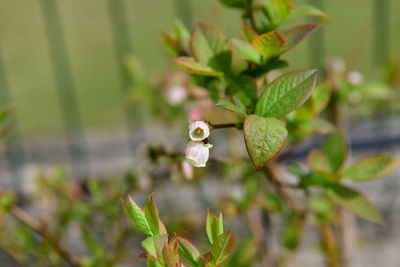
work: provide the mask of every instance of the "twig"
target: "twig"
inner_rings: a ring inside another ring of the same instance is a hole
[[[213,124],[209,122],[207,122],[210,127],[211,130],[225,128],[236,128],[237,124],[238,123],[234,123],[218,124]]]
[[[266,166],[266,172],[267,176],[270,180],[276,187],[279,193],[282,197],[290,206],[297,214],[301,215],[304,213],[301,208],[297,203],[291,196],[287,190],[288,186],[282,182],[281,181],[278,177],[277,171],[277,167],[276,163],[272,162]]]
[[[82,267],[82,265],[77,258],[64,248],[57,237],[52,233],[46,229],[45,225],[42,224],[37,221],[20,208],[16,206],[11,208],[10,213],[20,222],[38,234],[50,244],[53,248],[70,266],[75,267]]]
[[[320,225],[320,231],[321,237],[324,247],[325,254],[328,261],[328,267],[338,267],[340,266],[339,261],[339,256],[338,254],[336,241],[333,233],[331,228],[329,224],[324,223]]]

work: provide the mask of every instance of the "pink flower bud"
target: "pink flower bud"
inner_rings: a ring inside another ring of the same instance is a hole
[[[194,172],[193,167],[188,161],[184,160],[181,164],[182,172],[184,177],[189,180],[192,180],[194,176]]]
[[[205,167],[209,157],[209,149],[213,146],[210,144],[205,144],[202,142],[197,142],[191,141],[187,144],[186,151],[186,159],[192,166],[197,167]]]
[[[172,85],[166,88],[166,96],[167,100],[171,105],[175,106],[181,104],[187,97],[187,93],[186,89],[182,86],[178,85]]]
[[[196,141],[201,141],[205,139],[210,135],[210,131],[209,127],[207,123],[203,121],[196,121],[192,123],[191,123],[189,127],[189,135],[191,140]]]

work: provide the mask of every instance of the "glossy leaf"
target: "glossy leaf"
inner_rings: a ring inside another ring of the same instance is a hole
[[[328,21],[329,19],[328,15],[319,9],[313,6],[309,5],[304,5],[302,6],[294,8],[288,17],[287,16],[287,20],[289,20],[306,16],[311,16],[320,17],[325,20]]]
[[[246,147],[254,166],[258,170],[262,168],[281,151],[287,138],[287,131],[284,122],[274,118],[265,118],[255,115],[249,115],[244,122],[244,135]]]
[[[160,230],[158,210],[154,202],[153,198],[153,194],[150,194],[145,204],[145,208],[144,206],[145,211],[145,215],[150,227],[150,228],[154,235],[158,235],[161,234]]]
[[[178,239],[179,249],[179,254],[189,265],[193,267],[197,267],[200,256],[200,252],[197,249],[192,243],[185,239],[178,236],[177,241]]]
[[[279,54],[282,54],[287,52],[296,46],[303,40],[313,33],[320,25],[318,24],[305,24],[290,29],[286,31],[279,31],[282,35],[287,41],[285,48],[281,50]]]
[[[327,193],[330,198],[337,204],[348,210],[353,213],[365,219],[375,222],[379,223],[383,223],[383,220],[380,214],[372,204],[360,193],[351,188],[338,184],[333,184],[327,188]]]
[[[211,252],[212,255],[216,264],[218,265],[224,262],[234,249],[235,245],[235,238],[232,232],[231,231],[227,231],[216,238],[214,242],[212,243]]]
[[[324,143],[322,147],[322,151],[326,158],[327,158],[332,172],[336,172],[341,168],[345,161],[347,156],[347,151],[348,149],[346,140],[344,136],[341,132],[336,132],[327,138]]]
[[[209,244],[213,244],[214,240],[223,233],[223,218],[221,212],[218,218],[209,210],[208,210],[206,222],[206,230],[209,242],[211,243]]]
[[[144,213],[141,208],[137,205],[131,196],[129,196],[127,202],[122,204],[125,212],[133,223],[134,223],[139,231],[143,233],[147,236],[152,236],[154,232],[152,232],[149,224]]]
[[[317,70],[312,69],[310,70],[304,70],[292,72],[283,75],[276,79],[265,89],[257,103],[255,113],[257,115],[265,117],[280,117],[290,112],[303,104],[311,94],[316,82],[317,74]]]
[[[231,38],[230,41],[231,46],[244,58],[252,62],[259,64],[261,64],[262,60],[262,55],[249,43],[243,40],[236,38]]]
[[[238,106],[228,101],[220,99],[217,104],[215,105],[223,107],[227,109],[243,115],[247,115],[246,112],[246,108],[243,106]]]
[[[168,240],[168,235],[162,234],[164,235],[157,235],[149,237],[142,241],[141,245],[146,251],[148,253],[152,256],[156,258],[160,257],[162,253],[163,248],[166,244]]]
[[[193,55],[198,62],[211,68],[217,71],[228,73],[230,70],[232,55],[226,43],[226,39],[223,34],[218,31],[210,26],[203,24],[197,24],[193,31],[190,43]]]
[[[209,67],[198,62],[194,59],[190,57],[180,57],[175,59],[174,58],[174,62],[180,67],[184,70],[192,74],[207,76],[213,76],[217,77],[223,75],[223,73],[221,72],[216,71]]]
[[[376,156],[367,157],[355,163],[343,171],[343,176],[350,179],[358,181],[373,179],[385,176],[391,172],[399,166],[399,161],[393,157],[389,155],[374,155]]]
[[[250,77],[242,75],[234,77],[228,81],[228,85],[226,91],[228,95],[236,96],[239,99],[247,106],[252,107],[254,106],[257,100],[257,88],[255,83]]]
[[[252,44],[257,51],[262,55],[264,61],[266,61],[272,57],[278,54],[279,51],[283,49],[286,45],[286,40],[281,34],[276,31],[272,31],[260,35],[255,38],[252,42]]]
[[[264,5],[269,18],[274,26],[277,26],[286,20],[290,13],[291,13],[293,6],[292,2],[289,0],[264,0]]]

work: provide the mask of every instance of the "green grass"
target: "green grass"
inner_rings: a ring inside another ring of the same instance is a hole
[[[44,25],[39,0],[25,1],[0,0],[0,43],[4,57],[5,64],[22,133],[27,138],[48,134],[59,134],[62,130],[62,124]],[[123,127],[123,116],[117,64],[114,52],[111,28],[106,0],[69,0],[59,1],[62,21],[65,31],[83,122],[87,129],[107,129]],[[372,50],[371,39],[374,33],[372,27],[372,0],[325,0],[326,11],[332,20],[324,26],[328,56],[343,56],[352,60],[350,65],[372,75],[374,67],[371,61]],[[150,81],[154,81],[165,71],[165,67],[176,69],[170,62],[170,58],[163,50],[159,37],[160,31],[166,31],[172,26],[174,15],[174,0],[126,0],[130,34],[133,44],[133,51],[142,61]],[[239,15],[235,10],[223,10],[216,0],[192,0],[193,11],[193,21],[201,21],[219,25],[227,34],[238,35]],[[391,0],[391,53],[398,57],[400,53],[398,45],[400,41],[400,17],[395,13],[400,7],[400,1]],[[293,68],[303,68],[309,66],[309,58],[307,44],[302,44],[288,55]]]

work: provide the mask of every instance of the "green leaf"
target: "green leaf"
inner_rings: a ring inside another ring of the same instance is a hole
[[[294,218],[289,221],[285,228],[283,232],[283,242],[285,246],[286,247],[290,250],[294,251],[298,246],[300,242],[302,236],[303,230],[303,226],[304,226],[301,221],[301,220]]]
[[[271,26],[275,27],[282,23],[286,20],[290,13],[293,7],[292,1],[288,0],[264,0],[264,6],[265,6],[268,17],[271,21],[273,25]]]
[[[372,179],[382,177],[388,174],[392,171],[399,166],[399,161],[393,157],[389,155],[374,155],[376,156],[367,157],[355,163],[343,171],[343,176],[353,180],[360,181]]]
[[[218,265],[223,263],[231,253],[234,249],[235,245],[235,238],[232,232],[231,231],[227,231],[216,238],[214,242],[212,243],[211,252],[212,255],[216,264]]]
[[[308,16],[313,16],[320,17],[327,21],[329,20],[329,19],[328,15],[319,9],[313,6],[308,5],[304,5],[294,9],[287,18],[287,20],[289,20],[301,17]]]
[[[194,59],[190,57],[181,57],[174,59],[174,62],[180,67],[184,70],[192,74],[194,74],[206,76],[214,76],[216,77],[223,76],[223,73],[221,72],[216,71],[209,67],[198,62]]]
[[[164,267],[176,267],[180,266],[179,261],[178,251],[173,249],[174,244],[178,245],[177,243],[173,244],[170,244],[166,243],[163,247],[162,254],[164,263]]]
[[[320,25],[318,24],[305,24],[289,29],[290,30],[280,32],[282,35],[287,41],[285,48],[281,50],[279,54],[282,54],[287,52],[296,46],[303,40],[314,32]]]
[[[168,239],[168,235],[162,234],[164,235],[157,235],[149,237],[142,241],[141,245],[150,255],[156,258],[158,258],[161,256],[163,248],[167,243]]]
[[[247,76],[242,75],[234,77],[228,81],[228,85],[226,91],[227,94],[237,96],[246,106],[250,107],[254,107],[255,104],[257,100],[257,88],[254,81],[249,77]]]
[[[348,149],[346,140],[344,136],[341,132],[336,132],[327,138],[324,143],[322,147],[322,151],[328,160],[330,167],[330,168],[333,172],[337,172],[343,165],[346,159]]]
[[[143,233],[147,236],[152,236],[153,234],[151,230],[150,226],[146,218],[144,213],[141,209],[135,202],[131,196],[128,197],[128,201],[127,203],[123,203],[123,207],[125,212],[133,223],[134,223],[139,231]]]
[[[372,222],[383,223],[383,219],[380,214],[372,204],[360,193],[351,188],[338,184],[331,184],[327,189],[327,193],[330,198],[337,204],[348,210],[353,213],[365,219],[372,221]]]
[[[304,70],[292,72],[283,75],[276,79],[265,89],[257,103],[255,113],[257,115],[265,117],[280,117],[290,112],[303,104],[311,94],[316,82],[317,76],[317,70],[312,69],[310,70]]]
[[[150,227],[150,228],[154,235],[158,235],[161,234],[160,229],[159,221],[160,221],[157,207],[156,206],[153,199],[153,194],[150,194],[145,204],[145,208],[144,206],[145,211],[145,215]]]
[[[247,22],[243,21],[242,24],[241,33],[243,37],[246,41],[251,42],[256,36],[257,38],[257,32],[256,32],[249,26]]]
[[[242,9],[246,9],[247,7],[247,0],[220,0],[218,1],[225,5],[229,7],[239,8]]]
[[[223,107],[227,109],[238,113],[243,115],[247,115],[246,109],[245,106],[238,106],[228,101],[221,99],[221,101],[220,99],[216,105],[219,106]]]
[[[223,233],[223,218],[221,212],[218,219],[209,209],[208,212],[206,222],[206,230],[209,242],[211,243],[209,244],[213,244],[214,240]]]
[[[192,243],[185,239],[178,236],[177,241],[178,239],[179,249],[179,254],[189,265],[193,267],[197,267],[200,256],[200,252],[198,250]]]
[[[321,150],[315,149],[308,154],[307,160],[307,164],[311,170],[321,173],[331,173],[332,169],[330,163],[325,155]]]
[[[231,38],[229,43],[241,56],[248,60],[257,64],[261,64],[262,60],[262,57],[260,53],[249,43],[243,40],[236,38]]]
[[[246,147],[254,166],[257,170],[261,169],[281,151],[287,138],[287,131],[284,122],[274,118],[265,118],[254,115],[249,115],[244,122],[244,135]]]
[[[232,59],[232,54],[227,45],[225,36],[221,33],[215,29],[207,25],[203,24],[197,24],[193,31],[190,43],[193,55],[198,62],[211,68],[217,71],[220,71],[225,73],[229,73]]]
[[[313,92],[312,97],[312,103],[315,114],[319,113],[325,109],[329,103],[329,102],[331,95],[332,89],[328,81],[317,85]]]
[[[252,44],[257,51],[263,56],[263,60],[266,61],[271,58],[277,55],[279,51],[283,49],[285,46],[287,41],[286,40],[281,34],[276,31],[272,31],[260,35],[255,38],[252,42]]]

